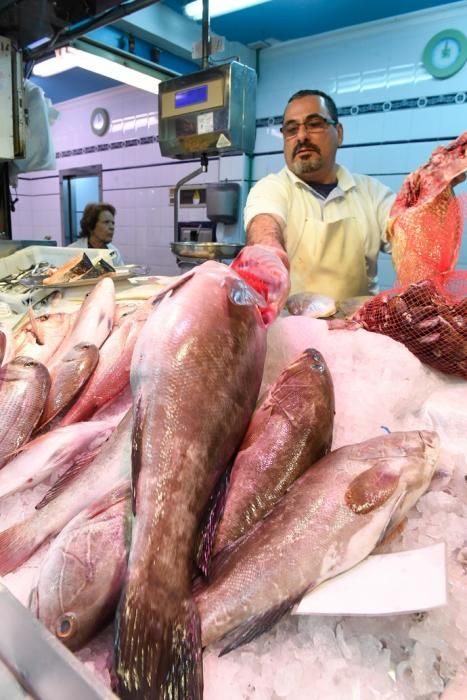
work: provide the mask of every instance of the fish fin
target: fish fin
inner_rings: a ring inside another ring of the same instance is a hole
[[[39,617],[39,599],[37,585],[31,589],[28,599],[27,607],[31,610],[35,617]]]
[[[208,581],[213,580],[222,575],[222,571],[224,568],[229,566],[230,557],[232,552],[237,550],[250,535],[251,531],[245,533],[235,540],[226,545],[211,559],[208,575]]]
[[[29,303],[27,311],[32,331],[36,338],[38,344],[43,346],[45,343],[45,339],[44,334],[41,328],[35,315],[31,304]]]
[[[27,560],[45,539],[38,532],[38,528],[34,527],[34,515],[26,520],[19,522],[0,533],[0,576],[4,576],[17,568]]]
[[[345,496],[346,503],[353,512],[357,514],[367,514],[387,501],[395,491],[399,483],[399,475],[392,470],[389,462],[381,460],[374,466],[355,477],[347,489]]]
[[[115,653],[119,697],[123,700],[142,698],[190,698],[190,700],[202,700],[203,691],[201,629],[199,613],[192,598],[186,598],[178,602],[176,611],[172,600],[156,609],[150,605],[151,596],[145,595],[143,587],[139,586],[124,592],[118,611]]]
[[[222,517],[225,506],[232,464],[231,463],[219,480],[217,485],[210,498],[207,508],[204,522],[201,527],[200,538],[196,556],[196,564],[200,571],[207,577],[208,573],[211,555],[217,527]]]
[[[244,279],[237,277],[230,276],[225,279],[224,284],[227,290],[227,294],[230,301],[233,305],[248,306],[255,305],[262,308],[267,306],[265,298],[252,287]]]
[[[376,545],[377,546],[381,544],[386,540],[390,540],[390,536],[395,528],[400,524],[400,513],[399,508],[400,504],[404,501],[408,493],[404,490],[399,495],[393,504],[391,513],[385,527],[381,533],[377,542]]]
[[[90,505],[86,510],[86,516],[89,520],[104,512],[121,501],[130,497],[131,490],[128,480],[122,480],[102,497]]]
[[[142,463],[142,450],[145,413],[141,407],[141,396],[138,397],[135,408],[132,438],[132,454],[131,493],[131,502],[133,515],[136,515],[136,495],[137,485]]]
[[[402,518],[404,519],[394,527],[386,527],[382,533],[372,553],[373,554],[379,554],[378,548],[383,546],[387,546],[388,544],[396,540],[401,534],[404,530],[408,520],[407,518]]]
[[[35,509],[39,510],[47,505],[65,490],[82,472],[94,460],[102,446],[75,458],[71,466],[57,479],[38,504],[36,504]]]
[[[249,618],[225,636],[223,640],[229,640],[227,645],[223,647],[219,655],[222,656],[245,644],[250,642],[273,627],[294,605],[300,601],[306,591],[303,591],[296,597],[286,599],[278,605],[271,608],[263,614]]]
[[[190,279],[194,276],[195,272],[194,270],[189,270],[177,279],[168,285],[158,292],[149,300],[152,306],[156,306],[163,298],[169,294],[171,294],[186,283]]]
[[[209,568],[206,574],[195,576],[192,581],[192,593],[195,597],[208,585],[210,581],[214,579],[218,576],[222,575],[222,569],[227,566],[229,561],[231,552],[236,549],[243,540],[250,534],[246,533],[234,541],[225,546],[213,557],[209,563]]]
[[[42,429],[56,419],[58,424],[60,419],[73,404],[89,380],[97,365],[99,358],[99,349],[94,344],[86,343],[78,343],[63,357],[58,366],[58,370],[53,378],[46,403],[37,428]],[[74,385],[70,386],[68,379],[66,388],[63,384],[63,376],[67,376],[68,367],[74,363]]]
[[[272,417],[275,408],[268,395],[263,400],[259,402],[259,406],[255,411],[250,421],[243,439],[238,453],[243,452],[252,446],[267,426]]]

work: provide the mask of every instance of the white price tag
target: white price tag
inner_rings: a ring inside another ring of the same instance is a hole
[[[372,555],[348,571],[323,583],[305,596],[294,610],[293,614],[366,615],[385,615],[427,610],[445,605],[447,601],[447,580],[444,542],[423,548],[388,554]]]
[[[214,117],[213,112],[209,112],[198,115],[197,120],[197,133],[200,134],[212,133],[214,130]]]

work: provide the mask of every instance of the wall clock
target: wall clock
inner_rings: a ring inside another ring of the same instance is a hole
[[[91,129],[94,134],[98,136],[102,136],[108,131],[110,124],[110,117],[108,112],[106,109],[97,107],[99,108],[94,109],[91,115],[90,119],[90,123]]]
[[[423,64],[426,70],[435,78],[442,79],[450,77],[459,71],[464,65],[467,59],[467,38],[461,31],[453,29],[446,29],[434,35],[425,47],[422,58]]]

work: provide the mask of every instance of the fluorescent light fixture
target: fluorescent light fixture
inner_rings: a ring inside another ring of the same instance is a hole
[[[209,15],[212,17],[230,13],[268,2],[271,0],[210,0],[209,5]],[[203,9],[203,5],[202,0],[195,0],[189,3],[183,8],[186,15],[195,20],[202,19]]]
[[[29,50],[33,50],[50,41],[52,37],[46,36],[43,37],[28,44],[26,48]]]
[[[76,67],[84,69],[157,95],[159,83],[169,76],[153,66],[150,62],[132,55],[125,55],[125,52],[116,51],[91,40],[82,39],[74,41],[72,45],[57,49],[53,57],[36,64],[33,69],[33,74],[42,77],[48,77]]]

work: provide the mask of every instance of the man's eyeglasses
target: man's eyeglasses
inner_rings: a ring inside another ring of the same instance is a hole
[[[280,129],[285,139],[289,139],[294,138],[298,134],[300,126],[303,125],[307,133],[322,133],[327,129],[329,125],[336,125],[338,121],[318,115],[311,115],[306,118],[304,122],[297,122],[293,121],[287,122]]]

